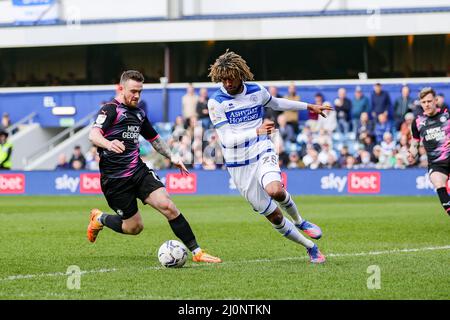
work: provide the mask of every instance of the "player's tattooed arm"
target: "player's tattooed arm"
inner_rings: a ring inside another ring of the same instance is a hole
[[[162,155],[169,159],[170,159],[174,166],[175,166],[180,169],[181,174],[189,174],[189,172],[179,157],[179,156],[172,154],[172,153],[169,147],[161,137],[157,137],[156,139],[151,142],[152,145],[155,150]]]
[[[172,153],[169,147],[166,143],[161,137],[157,137],[156,139],[151,142],[152,145],[155,150],[162,155],[169,159],[173,158],[172,157]]]

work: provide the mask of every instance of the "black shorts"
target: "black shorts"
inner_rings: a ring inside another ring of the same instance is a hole
[[[160,179],[154,171],[145,167],[143,167],[130,177],[124,178],[109,178],[102,175],[101,178],[101,188],[110,208],[114,210],[122,219],[126,219],[130,218],[137,213],[138,209],[137,202],[137,198],[141,199],[143,205],[146,198],[154,191],[164,186]]]
[[[444,174],[448,176],[450,172],[450,162],[444,163],[446,162],[441,162],[436,164],[430,163],[428,166],[428,173],[430,174],[433,172],[439,172]]]

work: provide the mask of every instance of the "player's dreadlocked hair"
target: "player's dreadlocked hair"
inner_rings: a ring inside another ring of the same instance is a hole
[[[212,82],[220,82],[224,79],[239,79],[243,81],[252,80],[254,79],[254,76],[247,65],[245,60],[239,55],[227,49],[225,53],[218,57],[213,65],[211,65],[209,69],[211,73],[207,76],[211,78]]]

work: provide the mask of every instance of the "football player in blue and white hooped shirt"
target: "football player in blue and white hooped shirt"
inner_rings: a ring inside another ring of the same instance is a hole
[[[287,238],[306,247],[312,263],[321,263],[325,261],[325,257],[319,250],[316,244],[302,235],[301,230],[314,239],[319,239],[322,234],[321,229],[316,225],[301,218],[295,203],[281,182],[281,174],[278,162],[278,156],[275,152],[275,147],[269,135],[275,131],[275,125],[273,121],[263,121],[264,109],[269,108],[280,111],[289,110],[308,110],[324,116],[323,111],[332,107],[315,105],[280,98],[272,97],[266,89],[257,83],[246,82],[253,79],[253,75],[243,58],[237,54],[228,50],[220,56],[210,68],[209,76],[213,82],[221,82],[222,86],[211,97],[208,102],[209,114],[220,139],[227,168],[238,190],[252,206],[255,211],[266,217],[277,231]],[[288,213],[292,220],[286,219],[279,207]]]

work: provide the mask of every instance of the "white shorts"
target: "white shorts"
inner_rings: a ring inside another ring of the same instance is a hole
[[[238,190],[252,206],[255,211],[266,216],[274,212],[277,207],[276,203],[272,199],[267,193],[264,188],[272,181],[281,181],[281,173],[278,162],[278,157],[273,151],[265,154],[257,161],[248,165],[228,168],[228,170]]]

